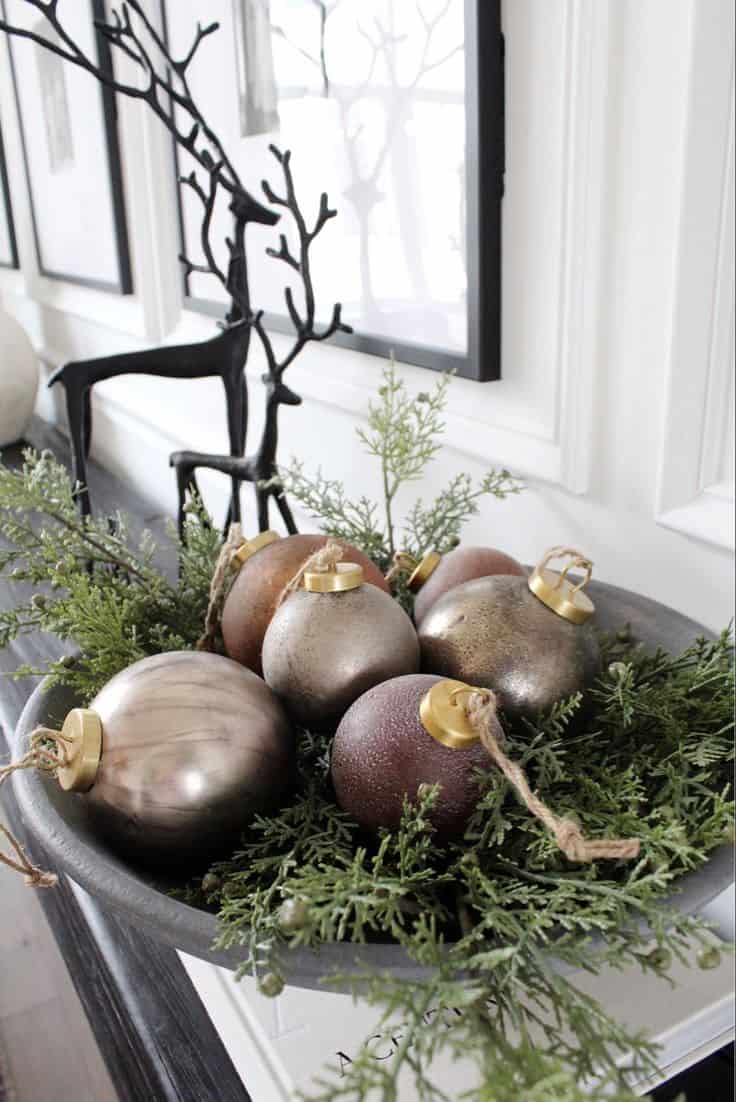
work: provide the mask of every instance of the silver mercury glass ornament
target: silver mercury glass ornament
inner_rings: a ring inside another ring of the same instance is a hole
[[[263,642],[263,668],[265,681],[284,702],[290,715],[305,726],[324,729],[336,724],[354,701],[375,684],[404,674],[417,673],[419,665],[419,647],[415,630],[408,616],[396,601],[385,592],[366,582],[362,567],[354,562],[333,562],[328,569],[306,570],[298,586],[285,599],[271,621]]]
[[[600,665],[599,645],[592,622],[594,606],[584,589],[591,577],[592,562],[572,549],[558,547],[550,548],[529,577],[498,575],[465,582],[446,592],[427,612],[419,627],[423,671],[493,690],[498,696],[501,709],[510,716],[534,716],[549,709],[556,702],[589,686],[598,674]],[[557,557],[569,560],[560,572],[548,569],[548,563]],[[584,571],[581,579],[567,576],[571,568]]]
[[[94,825],[115,847],[144,860],[185,864],[198,855],[210,854],[223,847],[247,825],[253,815],[273,807],[289,782],[294,740],[284,709],[260,677],[229,659],[205,652],[174,652],[142,659],[113,677],[86,708],[73,709],[67,716],[60,735],[66,761],[56,777],[65,790],[81,793]]]

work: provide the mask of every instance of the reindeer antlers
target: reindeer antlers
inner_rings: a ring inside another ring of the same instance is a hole
[[[329,207],[327,194],[322,192],[319,208],[313,228],[309,230],[297,199],[291,167],[291,153],[270,144],[269,149],[282,168],[286,193],[279,196],[267,180],[262,181],[263,192],[272,205],[284,208],[291,214],[298,234],[299,246],[298,258],[292,253],[285,234],[279,235],[279,249],[266,248],[267,255],[285,263],[300,275],[304,291],[305,313],[303,318],[295,304],[293,289],[288,285],[284,292],[286,307],[296,334],[294,344],[282,361],[278,361],[269,337],[264,328],[262,311],[254,315],[253,324],[264,348],[271,377],[279,379],[307,343],[325,341],[338,332],[352,333],[352,328],[341,321],[342,306],[339,302],[334,305],[330,322],[320,332],[316,328],[316,304],[310,262],[310,246],[329,220],[336,216],[337,212]]]

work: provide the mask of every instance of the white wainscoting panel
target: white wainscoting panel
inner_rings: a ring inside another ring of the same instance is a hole
[[[660,523],[732,550],[734,546],[734,496],[726,490],[733,447],[734,295],[734,5],[728,0],[718,0],[694,8],[687,127],[683,149],[683,175],[678,233],[675,242],[677,261],[677,285],[673,301],[671,336],[656,509]]]

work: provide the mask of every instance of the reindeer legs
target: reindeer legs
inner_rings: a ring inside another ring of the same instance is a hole
[[[64,387],[71,444],[73,473],[74,479],[77,484],[75,491],[81,516],[89,516],[91,512],[90,498],[86,483],[86,462],[91,436],[91,408],[89,388],[74,381],[72,374],[61,379]]]

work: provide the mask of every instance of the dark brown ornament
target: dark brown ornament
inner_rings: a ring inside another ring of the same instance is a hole
[[[420,584],[411,586],[416,592],[414,611],[415,624],[419,625],[429,610],[443,594],[462,583],[482,577],[501,575],[527,576],[527,571],[522,565],[510,556],[496,549],[477,547],[459,547],[438,558],[424,581],[420,571],[417,579]]]
[[[82,797],[98,829],[119,849],[149,861],[186,862],[200,855],[218,850],[247,825],[254,814],[273,807],[289,782],[293,749],[293,735],[281,704],[260,678],[227,658],[203,652],[176,652],[143,659],[115,676],[91,702],[89,709],[75,709],[66,719],[63,733],[75,739],[69,767],[59,771],[59,781],[65,788],[87,793]]]
[[[424,616],[419,631],[423,670],[493,690],[498,695],[501,708],[509,715],[530,717],[550,708],[554,703],[589,686],[599,672],[600,658],[596,635],[589,620],[594,608],[584,593],[566,577],[570,565],[584,566],[588,580],[590,563],[579,556],[560,574],[546,569],[546,562],[563,549],[553,549],[529,578],[499,575],[466,582],[445,593]]]
[[[265,635],[262,654],[265,681],[283,701],[293,718],[308,727],[324,729],[336,724],[355,700],[374,685],[402,674],[417,672],[419,665],[419,648],[415,630],[408,615],[387,593],[363,581],[362,568],[352,563],[339,563],[333,571],[304,574],[303,587],[291,592],[273,617]]]
[[[328,536],[303,534],[279,539],[261,548],[243,563],[227,597],[222,614],[222,633],[226,651],[231,658],[259,674],[262,673],[261,651],[266,630],[275,612],[281,595],[285,587],[312,553],[325,546],[328,541]],[[359,564],[363,568],[366,581],[388,593],[389,587],[379,569],[362,553],[344,541],[337,541],[344,550],[344,557]]]
[[[434,685],[444,682],[442,678],[424,674],[399,677],[376,686],[358,699],[344,716],[338,728],[332,750],[331,773],[338,804],[362,826],[372,831],[382,827],[396,828],[400,821],[404,797],[414,800],[420,785],[440,783],[441,791],[431,814],[436,830],[442,838],[461,834],[479,796],[478,771],[493,768],[485,750],[475,737],[466,748],[454,748],[439,741],[427,731],[420,714],[422,702]]]

